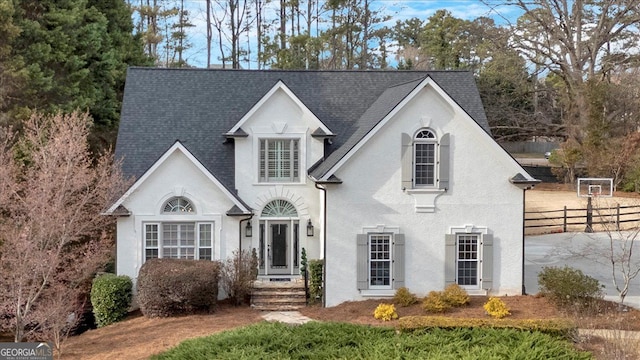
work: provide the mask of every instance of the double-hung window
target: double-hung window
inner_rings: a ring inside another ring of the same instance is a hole
[[[145,254],[145,260],[153,258],[168,258],[191,259],[212,260],[213,232],[213,223],[177,222],[165,222],[163,223],[144,223]]]
[[[401,133],[401,142],[402,146],[401,151],[401,180],[402,190],[415,190],[416,192],[445,191],[449,188],[450,183],[449,179],[450,165],[450,134],[447,133],[443,134],[438,138],[435,131],[427,128],[422,128],[412,135],[405,133]]]
[[[436,185],[436,164],[437,166],[436,155],[437,143],[435,134],[431,130],[423,129],[416,134],[414,140],[414,173],[413,177],[414,181],[414,187],[428,187]]]
[[[471,225],[463,227],[452,228],[452,233],[445,235],[445,284],[450,284],[455,283],[468,290],[488,290],[492,288],[493,284],[493,235],[488,233],[487,228],[483,227],[475,227]]]
[[[165,221],[143,223],[144,253],[145,260],[156,258],[197,259],[208,260],[213,259],[214,227],[214,222],[199,222],[190,220],[191,216],[196,214],[193,204],[187,199],[183,197],[174,197],[165,202],[161,210],[162,214],[172,216]]]
[[[392,262],[391,245],[391,234],[369,234],[369,282],[370,288],[377,287],[390,287],[391,283],[391,266]]]
[[[260,182],[298,182],[300,179],[299,171],[300,165],[300,158],[299,139],[260,139],[259,152],[259,178]]]
[[[479,268],[479,234],[457,234],[457,283],[462,286],[479,286],[479,276],[478,272]]]
[[[404,234],[387,232],[373,232],[357,235],[357,285],[359,290],[391,290],[404,286]]]

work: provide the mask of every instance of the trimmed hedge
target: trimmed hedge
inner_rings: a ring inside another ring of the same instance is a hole
[[[175,315],[214,311],[217,303],[219,282],[221,266],[219,262],[200,260],[172,259],[150,259],[141,267],[137,282],[137,299],[143,314],[149,317],[166,317]]]
[[[560,319],[505,319],[483,318],[455,318],[439,316],[407,316],[400,318],[396,326],[397,329],[402,332],[434,328],[446,329],[465,328],[508,328],[527,331],[536,331],[555,336],[559,336],[569,338],[575,330],[575,326],[571,321]]]
[[[96,323],[98,327],[103,327],[119,321],[125,318],[128,313],[132,299],[132,279],[124,275],[118,276],[108,273],[96,277],[93,281],[91,292],[91,302]]]

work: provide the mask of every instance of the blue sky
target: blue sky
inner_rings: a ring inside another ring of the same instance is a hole
[[[371,4],[372,8],[382,9],[385,14],[389,14],[393,18],[384,25],[391,26],[397,22],[415,17],[426,19],[440,9],[447,9],[456,17],[471,20],[481,16],[493,17],[497,24],[504,24],[508,21],[515,21],[519,13],[515,7],[503,6],[490,7],[478,0],[452,0],[448,1],[426,0],[406,0],[402,1],[392,0],[373,0]],[[185,6],[190,10],[191,20],[196,26],[190,30],[190,40],[194,46],[186,52],[185,56],[189,64],[199,67],[206,67],[206,45],[205,0],[185,0]],[[267,15],[271,12],[272,16],[276,14],[278,1],[272,0]],[[256,44],[255,34],[251,33],[243,43]],[[220,63],[217,59],[219,53],[215,52],[211,63]],[[254,68],[255,64],[243,63],[243,68]],[[214,43],[217,42],[217,35],[214,30]]]

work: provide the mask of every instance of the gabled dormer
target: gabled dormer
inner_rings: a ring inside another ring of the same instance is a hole
[[[236,184],[239,189],[252,185],[295,184],[306,184],[307,169],[322,158],[324,154],[325,139],[335,135],[282,81],[278,81],[225,135],[235,140],[235,156]]]

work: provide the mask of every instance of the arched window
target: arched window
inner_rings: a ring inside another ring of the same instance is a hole
[[[163,213],[189,213],[194,212],[194,208],[190,201],[185,198],[181,197],[174,197],[167,201],[163,207]]]
[[[264,217],[297,217],[298,215],[296,210],[294,206],[289,202],[285,200],[273,200],[264,207],[261,216]]]
[[[428,129],[421,129],[416,134],[414,138],[414,145],[413,149],[414,157],[413,178],[415,187],[427,187],[436,185],[437,145],[437,139],[435,133]]]

